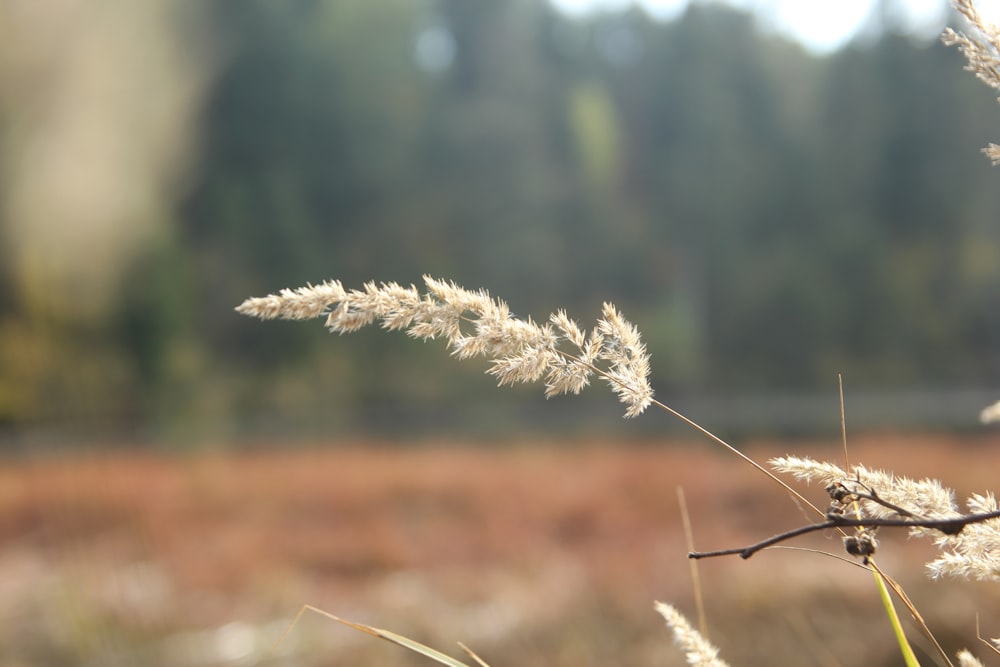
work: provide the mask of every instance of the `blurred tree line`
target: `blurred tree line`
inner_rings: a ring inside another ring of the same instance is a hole
[[[16,433],[45,424],[118,429],[141,434],[201,430],[260,435],[287,430],[329,434],[374,428],[400,430],[470,423],[500,430],[503,400],[543,402],[538,388],[498,392],[479,364],[454,364],[443,349],[374,330],[332,341],[317,323],[255,323],[232,312],[243,298],[336,277],[355,287],[368,280],[414,282],[425,272],[504,297],[518,315],[539,318],[562,306],[589,328],[604,300],[612,300],[641,329],[653,357],[654,385],[665,399],[689,393],[803,391],[832,386],[841,371],[851,387],[995,386],[1000,372],[1000,187],[978,148],[1000,136],[1000,115],[989,92],[966,73],[958,53],[899,33],[890,25],[825,58],[756,29],[751,16],[719,6],[694,4],[675,22],[659,22],[638,9],[567,18],[539,0],[321,1],[208,0],[200,4],[198,33],[209,45],[203,67],[210,72],[193,129],[191,167],[167,206],[152,214],[165,221],[124,269],[109,303],[87,317],[59,317],[10,265],[0,271],[0,422]],[[591,392],[615,419],[619,406],[598,387]]]

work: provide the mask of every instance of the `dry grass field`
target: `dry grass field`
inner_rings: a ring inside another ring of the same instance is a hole
[[[402,649],[349,630],[317,615],[307,615],[272,656],[268,648],[303,604],[392,630],[458,655],[457,640],[474,647],[493,667],[624,665],[635,667],[685,664],[652,605],[655,598],[671,602],[696,619],[676,488],[684,487],[698,549],[737,547],[812,520],[750,467],[700,442],[603,443],[517,442],[482,449],[469,443],[429,443],[403,449],[376,442],[245,453],[214,452],[185,456],[120,452],[5,461],[0,474],[0,665],[406,665],[431,663]],[[744,561],[734,557],[700,562],[711,638],[732,665],[895,665],[901,662],[869,574],[844,562],[803,551],[771,550]],[[994,585],[927,581],[921,565],[933,552],[927,544],[883,532],[878,562],[902,583],[946,648],[973,648],[977,611],[987,635],[1000,635],[1000,592]],[[1000,438],[873,435],[851,438],[851,460],[914,477],[935,476],[962,494],[997,488]],[[843,460],[838,441],[749,443],[744,449],[758,460],[787,453]],[[818,533],[794,544],[841,553],[838,537]],[[812,488],[805,495],[824,506],[823,491]]]

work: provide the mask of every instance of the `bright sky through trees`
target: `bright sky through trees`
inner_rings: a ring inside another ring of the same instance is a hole
[[[834,50],[849,40],[882,10],[881,5],[893,21],[911,31],[933,38],[943,28],[947,14],[948,0],[900,0],[884,2],[877,0],[727,0],[726,4],[754,12],[765,29],[776,31],[800,41],[813,52],[824,53]],[[632,4],[632,0],[550,0],[554,5],[569,13],[582,13],[599,8],[620,8]],[[636,0],[654,15],[668,19],[677,16],[690,4],[691,0]],[[995,21],[1000,21],[1000,0],[978,0],[977,5],[983,15]]]

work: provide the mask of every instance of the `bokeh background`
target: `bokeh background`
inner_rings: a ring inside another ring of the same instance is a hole
[[[449,363],[443,350],[373,331],[333,342],[318,325],[252,323],[232,312],[243,298],[335,277],[354,287],[368,280],[417,282],[424,272],[501,295],[520,316],[542,317],[562,306],[586,323],[598,316],[601,300],[612,300],[640,327],[650,348],[658,394],[709,418],[749,413],[753,429],[836,427],[836,375],[842,373],[863,420],[888,412],[863,408],[885,399],[895,426],[928,421],[970,422],[998,382],[999,190],[979,148],[1000,135],[997,108],[989,90],[962,72],[962,57],[936,43],[936,27],[907,33],[903,2],[877,5],[852,44],[821,56],[759,25],[752,15],[722,5],[696,3],[669,22],[636,7],[567,16],[541,1],[511,2],[299,2],[7,3],[2,63],[2,267],[0,271],[0,423],[8,441],[38,434],[153,439],[372,433],[391,435],[462,430],[479,435],[523,429],[623,428],[603,395],[540,404],[534,391],[497,392],[478,368]]]
[[[501,664],[671,663],[678,658],[650,612],[653,596],[689,596],[673,483],[694,484],[704,494],[696,509],[724,542],[755,539],[780,529],[758,491],[736,491],[729,462],[702,456],[686,427],[658,414],[625,423],[613,397],[598,386],[579,396],[544,401],[538,387],[497,390],[483,363],[454,363],[442,347],[375,330],[333,338],[317,323],[255,322],[233,312],[244,298],[337,277],[353,288],[368,280],[418,283],[424,273],[503,296],[516,314],[541,319],[561,307],[589,327],[607,299],[641,330],[651,354],[657,397],[727,437],[777,453],[794,437],[821,448],[840,440],[839,374],[843,377],[851,433],[907,433],[922,444],[887,450],[935,475],[941,450],[977,462],[990,455],[991,432],[976,424],[979,410],[1000,396],[1000,177],[978,149],[1000,137],[997,101],[936,38],[944,24],[961,25],[942,3],[915,22],[911,2],[876,1],[851,39],[833,49],[797,41],[768,21],[778,3],[692,3],[666,15],[632,4],[564,9],[540,0],[284,0],[69,0],[0,2],[0,415],[2,543],[6,664],[335,664],[372,658],[350,633],[310,651],[266,658],[261,642],[307,601],[384,626],[392,620],[454,641],[475,608],[486,618],[472,636],[507,649]],[[803,567],[794,605],[759,588],[721,585],[729,629],[747,627],[743,665],[802,648],[752,648],[772,610],[805,647],[839,650],[823,631],[878,604],[837,601],[807,623],[782,609],[854,586]],[[818,664],[858,664],[853,658],[812,652]],[[430,599],[453,600],[435,619]],[[311,620],[313,636],[337,633]]]

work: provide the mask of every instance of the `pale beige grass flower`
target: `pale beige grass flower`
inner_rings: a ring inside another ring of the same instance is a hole
[[[963,648],[957,655],[959,663],[959,667],[986,667],[967,650]]]
[[[662,602],[656,602],[655,608],[663,617],[674,634],[675,643],[684,651],[687,663],[692,667],[728,667],[727,663],[718,657],[718,649],[693,628],[687,620],[677,609],[670,605]]]
[[[363,290],[346,290],[338,280],[245,300],[236,311],[263,319],[311,319],[326,316],[326,326],[333,332],[348,333],[378,322],[387,330],[406,330],[409,335],[421,339],[446,338],[453,355],[462,360],[481,356],[493,361],[488,373],[496,377],[500,385],[544,380],[546,397],[567,393],[578,394],[595,374],[603,378],[626,407],[625,417],[636,417],[653,402],[653,392],[648,380],[650,372],[649,357],[637,329],[622,317],[613,304],[605,303],[596,328],[587,334],[562,310],[553,313],[545,324],[514,317],[505,301],[491,297],[485,290],[469,291],[455,284],[424,276],[426,292],[394,283],[365,283]]]
[[[955,9],[968,20],[971,28],[970,33],[959,32],[947,27],[942,34],[943,43],[950,46],[957,46],[967,61],[966,70],[974,73],[979,80],[994,90],[1000,90],[1000,27],[985,20],[979,13],[973,0],[953,0],[952,4]],[[994,165],[1000,164],[1000,146],[991,143],[982,150],[991,160]]]
[[[851,488],[860,482],[861,490],[873,491],[880,498],[911,513],[914,517],[922,519],[948,519],[962,517],[954,497],[954,492],[933,479],[916,480],[861,466],[853,466],[849,472],[833,464],[800,457],[786,456],[770,460],[771,467],[778,472],[790,474],[800,481],[818,482],[824,485],[839,483]],[[1000,519],[967,524],[957,535],[947,535],[937,530],[923,527],[910,527],[911,536],[930,537],[942,552],[940,556],[926,564],[930,577],[937,578],[946,576],[987,581],[1000,581],[1000,553],[996,550],[1000,540]],[[997,511],[997,501],[992,494],[972,494],[965,503],[969,514],[984,514]],[[902,518],[891,508],[870,500],[863,500],[860,505],[865,517],[878,518]]]
[[[988,424],[1000,421],[1000,402],[996,402],[983,409],[980,414],[980,419],[981,423]]]

